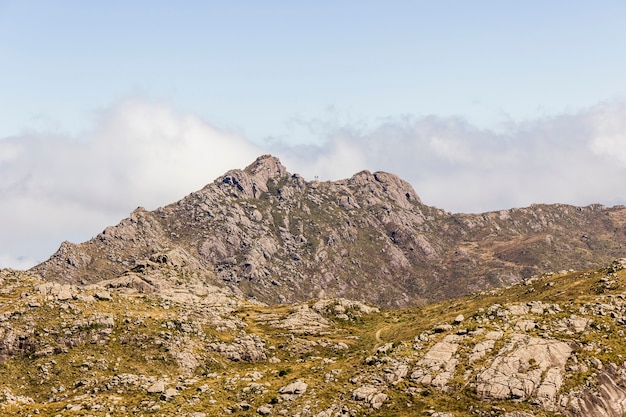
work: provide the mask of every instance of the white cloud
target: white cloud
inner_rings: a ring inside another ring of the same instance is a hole
[[[99,115],[94,129],[77,138],[67,136],[32,133],[0,140],[0,229],[3,235],[0,241],[0,253],[12,253],[0,259],[0,266],[25,265],[17,258],[23,255],[40,260],[47,258],[64,239],[84,240],[96,234],[105,226],[116,223],[139,205],[152,209],[176,200],[202,187],[229,169],[246,165],[260,154],[259,149],[249,141],[233,133],[219,130],[193,115],[179,114],[167,105],[150,101],[129,99],[119,103],[104,111]]]
[[[5,142],[0,142],[0,164],[9,162],[16,159],[22,151],[21,147],[14,143]]]
[[[27,269],[37,264],[37,260],[33,258],[19,257],[15,257],[11,254],[0,254],[0,267],[4,267],[16,269],[20,270]]]
[[[593,108],[589,113],[588,120],[588,124],[592,132],[593,138],[590,144],[590,149],[598,155],[610,157],[617,163],[626,166],[626,106],[617,106],[612,103],[604,103]]]
[[[218,129],[194,115],[178,113],[166,104],[141,99],[127,99],[100,113],[92,130],[78,137],[32,133],[0,140],[0,266],[24,267],[48,257],[63,240],[80,241],[88,239],[108,225],[116,223],[138,205],[151,209],[175,201],[210,182],[229,169],[245,167],[263,152],[279,156],[290,172],[302,174],[306,178],[335,179],[348,177],[364,169],[392,172],[409,181],[425,203],[451,211],[478,212],[543,203],[559,202],[582,205],[598,202],[609,205],[626,203],[626,142],[626,103],[619,101],[601,104],[580,112],[509,125],[499,132],[479,129],[460,118],[408,117],[387,118],[369,127],[364,123],[342,125],[330,117],[327,123],[314,120],[310,131],[318,135],[313,143],[274,141],[261,147],[234,133]]]
[[[622,180],[626,174],[626,142],[621,132],[626,132],[626,103],[618,101],[599,105],[575,114],[567,114],[519,123],[511,123],[499,132],[479,129],[460,118],[420,117],[402,117],[387,120],[368,130],[335,126],[335,130],[343,134],[337,139],[329,128],[326,145],[312,146],[294,156],[293,149],[285,150],[294,163],[287,167],[301,172],[334,173],[336,178],[350,175],[360,169],[383,170],[394,173],[410,182],[425,203],[452,211],[479,212],[528,205],[534,203],[551,203],[560,202],[579,205],[585,205],[597,202],[609,205],[626,203],[626,188]]]

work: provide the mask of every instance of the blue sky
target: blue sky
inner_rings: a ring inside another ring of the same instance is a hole
[[[130,95],[141,94],[168,101],[178,109],[195,113],[212,123],[243,131],[254,141],[283,134],[290,141],[288,123],[293,119],[327,118],[329,110],[345,117],[371,120],[401,114],[424,115],[459,115],[480,126],[493,127],[510,119],[519,120],[579,109],[626,93],[626,54],[621,53],[625,30],[626,5],[622,2],[555,1],[545,2],[454,1],[236,2],[164,2],[4,1],[0,2],[1,74],[2,86],[0,135],[11,135],[30,128],[55,128],[72,134],[91,125],[94,111]]]
[[[209,182],[228,169],[246,166],[258,154],[271,152],[280,157],[290,171],[328,179],[344,178],[362,169],[391,171],[410,181],[425,202],[452,211],[480,212],[544,202],[626,204],[626,188],[619,179],[626,173],[626,24],[626,3],[619,1],[471,1],[214,2],[108,1],[0,1],[0,266],[24,267],[46,259],[63,240],[83,241],[118,221],[139,205],[152,209],[175,200]]]

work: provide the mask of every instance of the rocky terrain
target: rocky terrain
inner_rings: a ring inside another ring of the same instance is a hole
[[[393,174],[362,172],[345,181],[307,182],[296,174],[289,174],[276,158],[264,155],[244,170],[233,170],[179,202],[151,211],[140,209],[84,244],[63,243],[56,255],[29,271],[0,270],[0,415],[61,417],[166,416],[197,417],[228,415],[315,417],[423,415],[437,417],[490,416],[519,417],[582,416],[623,416],[626,412],[626,308],[625,207],[542,205],[482,214],[453,214],[423,204],[412,188]]]
[[[195,285],[218,286],[246,299],[269,303],[302,302],[314,297],[323,298],[342,297],[386,307],[407,307],[452,298],[484,289],[512,284],[530,276],[553,270],[593,268],[624,255],[626,240],[626,207],[540,205],[480,214],[453,214],[424,204],[409,184],[390,173],[363,171],[348,179],[332,182],[305,181],[300,175],[289,173],[277,158],[265,155],[243,170],[232,170],[200,190],[173,204],[151,211],[139,208],[116,226],[109,227],[90,241],[81,244],[63,243],[57,253],[32,270],[49,281],[80,285],[116,280],[116,284],[154,292],[161,291],[158,281],[144,281],[142,273],[160,263],[157,254],[174,249],[185,254],[186,266]]]
[[[348,299],[314,299],[303,303],[268,306],[242,298],[227,289],[199,283],[191,260],[178,250],[156,254],[150,264],[129,276],[88,285],[65,284],[46,281],[32,272],[0,270],[0,415],[23,416],[173,416],[200,417],[219,415],[344,417],[428,415],[438,417],[483,416],[529,417],[538,416],[622,416],[626,411],[626,346],[623,342],[626,325],[626,259],[618,260],[599,270],[555,272],[532,276],[510,287],[479,292],[458,299],[399,310],[384,310]]]

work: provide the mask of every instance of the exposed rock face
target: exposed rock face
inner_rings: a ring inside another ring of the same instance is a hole
[[[588,268],[624,255],[626,207],[546,205],[481,214],[451,214],[423,203],[409,184],[390,173],[361,171],[348,179],[331,182],[305,181],[300,175],[288,173],[278,159],[265,155],[243,170],[231,170],[202,189],[173,204],[151,211],[139,208],[116,226],[109,227],[92,240],[78,245],[65,242],[51,258],[33,269],[47,280],[75,284],[87,284],[108,280],[111,285],[127,286],[143,291],[162,291],[163,281],[149,279],[149,272],[157,263],[177,264],[200,285],[227,287],[236,293],[268,303],[301,301],[316,297],[323,298],[340,297],[393,307],[422,304],[427,301],[446,299],[489,287],[506,285],[543,271],[567,268]]]
[[[450,335],[443,340],[432,347],[416,365],[416,369],[411,375],[411,379],[422,384],[429,384],[443,389],[449,381],[454,375],[455,368],[458,362],[453,356],[456,352],[459,346],[458,341],[460,338],[454,335]]]
[[[387,398],[387,395],[379,391],[379,389],[375,387],[371,386],[363,386],[359,388],[354,390],[352,394],[352,398],[357,401],[364,401],[368,403],[374,409],[379,409]]]
[[[218,352],[226,358],[238,362],[242,361],[249,362],[256,362],[268,359],[267,358],[264,342],[257,336],[251,336],[247,335],[237,339],[234,343],[212,343],[208,345],[208,348]]]
[[[589,416],[612,417],[622,417],[626,412],[626,366],[619,367],[614,364],[609,364],[606,369],[598,375],[596,387],[586,389],[581,392],[571,393],[563,398],[561,402],[566,409],[569,415],[578,417]]]
[[[276,328],[288,330],[295,334],[322,334],[328,330],[330,324],[329,321],[305,304],[296,308],[287,318],[280,320],[273,319],[270,317],[267,323],[271,326]]]
[[[524,335],[515,335],[498,355],[489,368],[478,375],[477,384],[477,392],[482,398],[499,400],[508,399],[526,400],[532,396],[543,402],[554,404],[558,392],[562,384],[565,365],[572,351],[568,344],[560,341],[535,338]]]

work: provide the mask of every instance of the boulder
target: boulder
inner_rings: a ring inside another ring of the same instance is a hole
[[[436,386],[443,389],[445,386],[454,375],[454,371],[459,360],[452,358],[460,345],[456,342],[461,339],[457,336],[449,335],[440,342],[437,343],[425,354],[423,358],[416,363],[415,369],[410,378],[414,381],[423,384]]]
[[[164,393],[165,391],[165,385],[164,381],[160,380],[154,383],[150,386],[148,387],[147,392],[150,393]]]
[[[511,399],[526,400],[535,396],[543,402],[553,402],[562,382],[562,377],[566,362],[572,351],[569,345],[560,341],[543,339],[520,335],[514,335],[508,345],[503,348],[498,354],[490,367],[480,373],[477,378],[476,392],[483,400],[502,400]]]
[[[387,398],[387,395],[383,393],[377,388],[373,386],[361,386],[353,391],[352,398],[356,401],[362,401],[366,402],[374,409],[379,409]]]
[[[307,390],[308,386],[305,382],[301,381],[295,381],[279,389],[278,391],[280,394],[297,395],[301,395]]]

